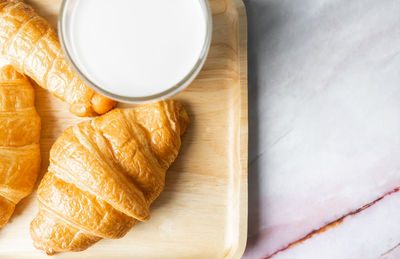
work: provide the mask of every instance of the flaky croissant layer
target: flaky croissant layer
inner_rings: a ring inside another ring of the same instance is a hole
[[[6,224],[11,216],[17,203],[32,192],[40,167],[40,150],[39,146],[40,128],[40,119],[34,106],[34,91],[28,79],[14,70],[11,66],[5,66],[0,69],[0,227]]]
[[[47,172],[41,182],[38,191],[39,211],[31,224],[31,234],[35,247],[50,254],[62,251],[82,251],[102,238],[122,238],[137,221],[147,221],[150,216],[150,205],[164,189],[165,173],[177,156],[181,145],[181,138],[190,120],[182,105],[176,101],[168,100],[144,105],[129,109],[115,109],[104,115],[93,120],[83,122],[65,130],[52,147],[50,153],[50,164]]]
[[[54,95],[67,103],[70,111],[76,115],[81,116],[91,116],[105,113],[111,109],[116,103],[91,89],[73,70],[67,61],[62,51],[59,41],[55,32],[51,25],[42,17],[37,14],[32,7],[20,0],[0,0],[0,54],[7,59],[19,72],[27,75],[42,87],[47,89]]]

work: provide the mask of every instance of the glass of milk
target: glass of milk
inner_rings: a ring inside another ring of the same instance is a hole
[[[60,42],[66,57],[73,68],[87,84],[97,91],[110,98],[124,102],[141,102],[165,98],[174,95],[189,85],[200,71],[206,59],[210,46],[212,30],[212,18],[208,0],[63,0],[61,8],[58,27]]]

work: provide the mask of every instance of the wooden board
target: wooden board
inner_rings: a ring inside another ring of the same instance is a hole
[[[167,173],[165,190],[151,207],[152,217],[147,223],[138,223],[124,238],[117,240],[102,240],[84,252],[57,254],[54,258],[143,258],[240,258],[244,250],[247,236],[247,72],[247,52],[246,19],[244,6],[241,0],[209,0],[212,8],[214,25],[212,46],[206,64],[196,80],[183,92],[174,97],[182,102],[190,114],[191,123],[183,138],[181,154]],[[49,258],[33,248],[28,225],[37,211],[36,192],[19,203],[9,224],[0,230],[0,258]],[[36,85],[36,104],[42,120],[41,144],[42,158],[41,178],[48,165],[48,154],[51,146],[64,129],[86,119],[75,117],[67,111],[64,104]],[[26,0],[55,26],[61,0]],[[130,106],[121,103],[120,107]]]

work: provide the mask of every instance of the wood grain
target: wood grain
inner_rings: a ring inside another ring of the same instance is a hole
[[[191,116],[191,124],[183,137],[182,149],[179,157],[167,173],[165,190],[151,207],[153,217],[146,223],[139,223],[121,240],[103,240],[84,252],[59,254],[54,258],[109,258],[113,256],[120,258],[240,258],[244,250],[247,236],[247,51],[247,30],[245,9],[242,0],[209,0],[213,13],[213,38],[209,56],[203,69],[194,82],[184,91],[174,97],[183,103]],[[9,224],[0,231],[0,258],[48,258],[33,248],[29,233],[29,224],[37,210],[36,192],[19,203]],[[43,124],[41,135],[42,167],[40,179],[48,165],[48,153],[51,146],[64,129],[86,119],[76,117],[68,112],[64,104],[36,85],[36,105]],[[26,0],[56,27],[57,15],[61,0]],[[119,104],[120,108],[132,105]]]

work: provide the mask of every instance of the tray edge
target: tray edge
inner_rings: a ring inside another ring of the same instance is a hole
[[[241,174],[240,178],[239,211],[239,235],[236,248],[225,257],[234,258],[241,258],[245,250],[247,242],[247,229],[248,207],[248,179],[247,175],[248,171],[248,81],[247,72],[248,74],[247,53],[247,17],[246,8],[243,0],[231,0],[238,13],[238,35],[239,47],[238,54],[239,58],[240,92],[240,114],[239,143],[239,147],[240,155],[239,153]]]

